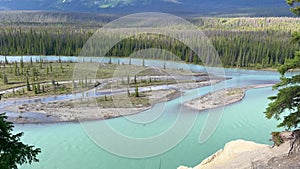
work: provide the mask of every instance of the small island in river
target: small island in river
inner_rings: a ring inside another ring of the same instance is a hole
[[[228,105],[240,101],[244,98],[246,90],[250,89],[268,87],[269,87],[275,84],[262,84],[258,85],[252,85],[244,87],[232,88],[223,89],[208,93],[203,96],[194,99],[186,102],[185,101],[184,105],[190,108],[201,111],[220,107]]]

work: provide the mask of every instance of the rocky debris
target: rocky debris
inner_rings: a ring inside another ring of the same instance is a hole
[[[241,140],[237,140],[227,143],[224,148],[220,150],[204,160],[197,166],[193,168],[190,168],[182,166],[178,167],[178,169],[276,169],[296,169],[300,168],[300,155],[299,150],[288,156],[291,140],[291,132],[280,132],[280,137],[285,141],[279,146],[275,146],[273,147],[268,145],[260,144],[249,141]]]

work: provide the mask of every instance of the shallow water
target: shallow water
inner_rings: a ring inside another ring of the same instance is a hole
[[[90,139],[79,123],[45,124],[35,125],[31,124],[27,125],[16,125],[15,132],[25,131],[23,141],[32,144],[42,149],[41,155],[39,156],[40,162],[29,165],[24,165],[19,168],[24,169],[41,168],[50,169],[64,169],[66,168],[79,169],[85,168],[90,169],[98,168],[103,169],[139,169],[143,168],[148,169],[153,169],[158,168],[169,169],[176,168],[181,165],[194,166],[213,153],[221,148],[229,141],[237,139],[244,139],[266,144],[272,144],[269,141],[271,131],[278,130],[276,127],[277,122],[273,120],[266,120],[263,113],[269,101],[267,97],[277,93],[269,87],[265,88],[248,90],[245,97],[241,102],[226,106],[221,120],[216,129],[206,142],[199,144],[199,136],[204,126],[213,127],[215,124],[205,122],[209,114],[213,115],[218,113],[222,109],[215,109],[211,111],[204,111],[199,113],[191,130],[183,140],[173,148],[163,154],[149,158],[136,159],[121,157],[110,153],[101,148]],[[135,123],[125,118],[121,118],[111,119],[107,121],[110,126],[117,131],[125,135],[137,138],[141,138],[153,136],[161,133],[170,127],[174,122],[178,116],[180,108],[188,116],[192,116],[197,112],[180,106],[182,102],[199,96],[211,91],[212,87],[207,86],[199,89],[187,90],[183,96],[174,100],[164,103],[157,104],[153,108],[142,113],[130,116],[130,120],[144,120],[143,123]],[[231,69],[225,69],[226,76],[233,79],[214,85],[213,90],[223,88],[225,82],[227,87],[244,86],[254,84],[276,83],[280,76],[274,72]],[[88,122],[89,126],[96,126],[106,122],[102,121]],[[152,122],[147,121],[158,111],[162,112],[157,119],[154,118]],[[191,64],[190,69],[199,71],[205,68]],[[150,61],[145,64],[157,64],[156,61]],[[128,147],[128,151],[133,151],[134,147]],[[122,146],[122,143],[115,145]]]
[[[29,165],[25,165],[20,168],[72,168],[76,169],[87,168],[131,168],[135,169],[146,168],[159,168],[160,160],[163,169],[175,168],[181,165],[193,166],[200,162],[205,158],[224,146],[226,142],[236,139],[242,139],[251,140],[260,143],[271,144],[268,140],[270,132],[276,129],[276,122],[272,120],[266,120],[263,113],[268,101],[266,97],[275,94],[270,88],[265,88],[248,91],[244,100],[240,102],[226,107],[222,119],[213,135],[209,139],[208,141],[202,144],[198,143],[198,138],[208,112],[203,112],[198,115],[196,122],[190,133],[185,137],[183,141],[174,148],[163,154],[152,158],[138,159],[132,159],[117,156],[107,152],[99,147],[89,139],[82,129],[79,124],[74,123],[35,125],[17,125],[15,131],[24,131],[25,135],[23,141],[30,143],[42,148],[42,154],[39,156],[40,162]],[[174,112],[178,109],[174,106],[164,113],[164,116],[154,123],[145,126],[141,125],[135,126],[131,122],[129,126],[123,118],[119,118],[110,120],[110,124],[123,133],[133,136],[145,137],[159,133],[174,120]],[[89,122],[93,124],[98,122]],[[262,98],[262,92],[264,95]]]

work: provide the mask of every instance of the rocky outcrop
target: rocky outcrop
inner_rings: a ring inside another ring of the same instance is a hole
[[[278,169],[283,168],[281,169],[292,168],[300,168],[300,156],[298,153],[288,156],[288,152],[290,147],[290,142],[288,138],[291,134],[288,132],[284,132],[283,135],[285,141],[282,145],[273,147],[268,145],[260,144],[249,141],[242,140],[238,140],[232,141],[226,144],[224,148],[204,160],[197,166],[193,168],[190,168],[182,166],[177,169],[236,169],[263,168],[274,168]]]

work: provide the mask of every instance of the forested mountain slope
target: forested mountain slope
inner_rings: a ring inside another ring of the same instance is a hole
[[[85,12],[95,12],[119,14],[126,14],[131,13],[153,11],[171,13],[179,15],[232,15],[269,16],[291,16],[287,6],[283,0],[211,0],[0,0],[0,10],[41,10],[62,11]]]

